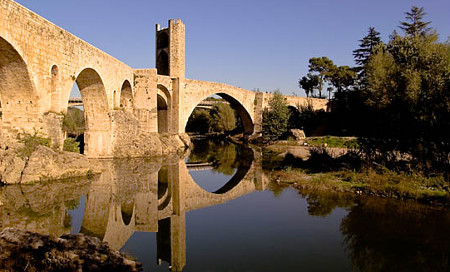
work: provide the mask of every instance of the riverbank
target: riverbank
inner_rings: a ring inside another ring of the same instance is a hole
[[[314,148],[283,143],[277,143],[265,147],[263,166],[270,180],[282,185],[291,186],[301,190],[331,191],[398,199],[411,199],[423,203],[439,206],[450,206],[450,184],[445,179],[443,175],[437,175],[433,177],[427,177],[414,173],[395,172],[379,165],[366,165],[357,155],[355,150],[342,147],[326,148]]]
[[[360,173],[349,171],[339,171],[324,173],[307,173],[301,169],[293,169],[289,168],[285,170],[268,171],[266,174],[270,180],[280,184],[290,186],[302,190],[328,191],[352,193],[358,195],[366,195],[399,199],[412,199],[419,202],[439,206],[450,207],[450,190],[443,180],[439,178],[426,178],[412,175],[400,174],[392,172],[379,174],[372,170]]]
[[[79,177],[90,177],[101,172],[101,167],[97,160],[76,152],[61,151],[59,147],[55,146],[51,147],[50,139],[41,136],[37,134],[32,135],[24,133],[19,139],[2,139],[0,136],[0,185],[17,184],[27,184],[44,181],[56,180]],[[142,134],[134,138],[130,137],[126,139],[116,139],[120,144],[114,145],[111,156],[98,158],[99,159],[128,158],[143,158],[169,156],[184,156],[188,151],[191,144],[190,137],[186,134],[164,134],[153,133],[149,134]]]

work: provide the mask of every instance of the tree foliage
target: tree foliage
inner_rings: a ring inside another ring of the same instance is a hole
[[[238,120],[235,110],[233,110],[229,104],[224,102],[215,104],[211,110],[200,108],[195,108],[189,119],[186,128],[186,132],[194,132],[203,134],[212,133],[229,133],[236,129]]]
[[[268,102],[269,107],[264,109],[263,115],[262,128],[262,135],[265,140],[278,140],[287,132],[290,113],[286,99],[279,91],[275,91],[273,95]]]
[[[429,32],[426,27],[429,23],[421,23],[423,9],[413,7],[411,13],[407,13],[407,19],[412,21],[412,25],[402,24],[402,28],[405,29],[405,36],[393,35],[385,50],[381,45],[377,46],[365,69],[368,77],[368,87],[361,90],[362,97],[373,118],[373,128],[367,131],[367,135],[383,140],[377,144],[371,143],[371,150],[395,151],[408,154],[414,158],[421,166],[428,169],[435,168],[448,167],[449,143],[450,135],[449,131],[450,125],[449,119],[450,101],[450,49],[449,45],[437,42],[437,34]]]
[[[405,13],[406,17],[405,16],[406,21],[401,22],[400,28],[404,31],[407,36],[418,37],[416,36],[421,36],[423,37],[428,35],[431,29],[427,26],[432,22],[425,22],[424,23],[423,18],[426,14],[423,7],[419,8],[417,6],[413,6],[410,11]]]
[[[322,91],[324,84],[325,81],[330,79],[331,76],[336,67],[333,62],[333,61],[328,58],[324,56],[319,58],[315,57],[309,59],[309,72],[313,75],[317,76],[319,81],[317,89],[319,92],[319,98],[322,98]]]
[[[373,51],[376,46],[381,43],[380,33],[376,31],[374,27],[369,27],[368,34],[360,40],[359,39],[360,43],[359,48],[354,50],[353,54],[355,61],[359,66],[363,66],[368,62],[369,58]]]
[[[308,73],[308,75],[301,78],[298,83],[300,88],[302,88],[305,92],[307,97],[311,96],[309,95],[313,96],[314,90],[318,89],[319,85],[319,76]]]
[[[85,131],[86,127],[85,122],[84,111],[80,109],[76,108],[70,107],[65,115],[63,121],[63,130],[68,133],[74,135],[79,135],[83,133]]]
[[[337,67],[327,57],[311,58],[309,68],[311,73],[320,77],[320,83],[322,87],[324,82],[337,89],[331,104],[332,112],[325,115],[327,127],[341,128],[341,132],[333,131],[335,134],[359,136],[363,153],[369,158],[390,167],[405,169],[420,169],[429,174],[436,172],[450,173],[450,44],[438,42],[437,32],[428,27],[430,22],[424,21],[424,8],[412,7],[399,27],[404,33],[403,35],[394,30],[386,44],[382,42],[377,31],[371,27],[367,35],[360,40],[359,48],[353,51],[357,68]],[[359,74],[355,81],[355,69]]]
[[[212,131],[217,132],[230,132],[236,128],[236,126],[237,120],[235,111],[233,110],[229,104],[223,103],[219,103],[221,104],[216,104],[211,112],[212,122],[211,127],[212,125]]]

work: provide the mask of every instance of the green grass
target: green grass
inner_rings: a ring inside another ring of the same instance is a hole
[[[387,170],[383,173],[378,172],[370,169],[365,172],[356,172],[347,170],[323,173],[308,174],[301,170],[289,169],[289,171],[283,170],[274,171],[270,174],[272,179],[286,183],[302,189],[325,191],[348,192],[359,194],[365,194],[405,199],[411,199],[428,202],[437,201],[447,206],[450,201],[450,185],[445,180],[443,176],[427,178],[419,175],[400,173]]]
[[[359,148],[359,145],[356,138],[347,138],[330,136],[326,136],[324,137],[311,137],[306,139],[306,143],[311,146],[324,146],[336,148],[352,148],[354,149]]]

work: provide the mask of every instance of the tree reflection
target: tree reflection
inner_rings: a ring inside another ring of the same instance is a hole
[[[407,203],[398,201],[375,198],[376,199],[366,199],[353,207],[347,217],[342,220],[341,230],[345,238],[345,243],[355,270],[360,271],[448,271],[449,266],[450,244],[449,230],[450,226],[450,213],[446,211],[435,209],[415,203]]]
[[[320,192],[314,191],[316,192],[309,192],[306,194],[302,191],[301,195],[306,198],[308,205],[308,213],[313,216],[325,217],[330,214],[334,209],[338,207],[345,208],[351,208],[354,204],[354,196],[346,193],[326,192]]]
[[[236,168],[251,164],[253,154],[251,149],[236,145],[228,141],[222,141],[202,140],[200,141],[196,141],[188,160],[190,162],[209,162],[213,164],[213,171],[225,174],[226,175],[232,175]]]

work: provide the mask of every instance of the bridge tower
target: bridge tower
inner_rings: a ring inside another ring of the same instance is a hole
[[[179,19],[176,20],[172,19],[168,23],[168,28],[161,28],[159,23],[156,26],[156,63],[157,73],[160,75],[165,75],[174,78],[185,78],[185,24]]]

